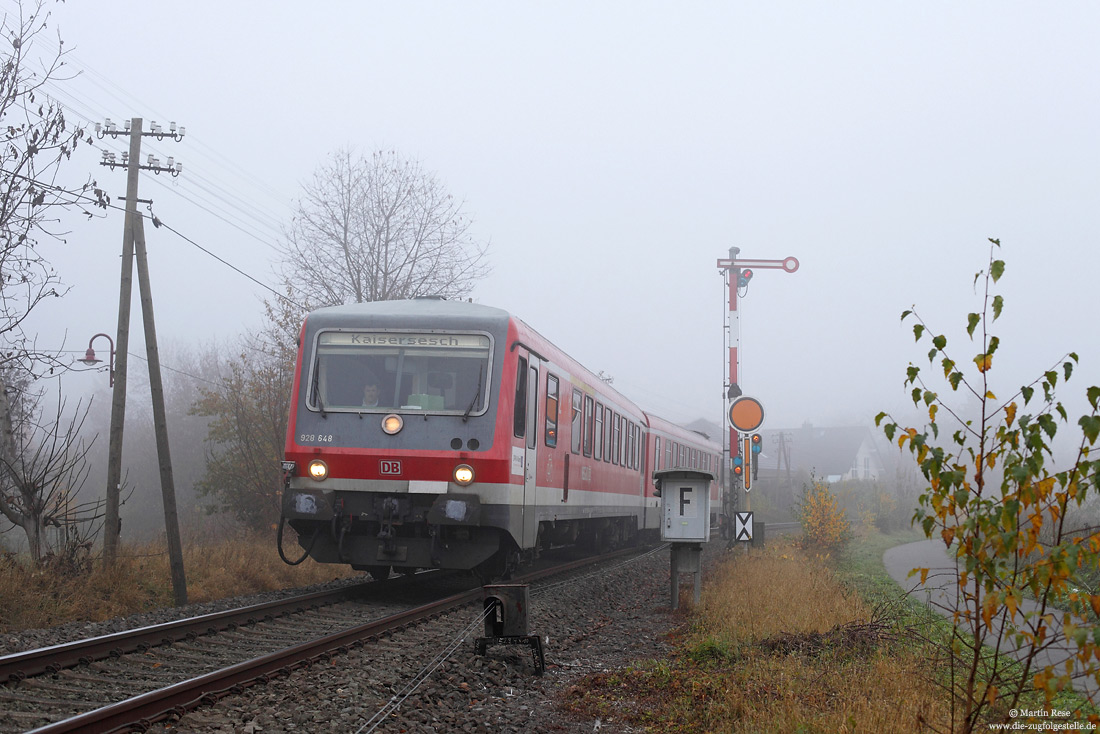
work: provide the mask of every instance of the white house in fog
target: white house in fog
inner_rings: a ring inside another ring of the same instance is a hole
[[[821,479],[831,483],[854,479],[872,481],[886,478],[886,467],[880,448],[880,440],[869,427],[817,427],[808,423],[797,429],[781,429],[761,431],[763,438],[763,465],[772,470],[790,469],[811,472]]]

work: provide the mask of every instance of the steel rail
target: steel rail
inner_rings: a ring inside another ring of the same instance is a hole
[[[222,696],[280,672],[288,672],[328,657],[335,651],[343,651],[393,629],[405,627],[482,599],[483,588],[479,587],[394,615],[296,645],[250,660],[32,730],[29,734],[60,734],[73,732],[104,734],[137,726],[143,727],[174,713],[179,715],[206,702],[212,703]],[[626,549],[597,557],[584,559],[526,574],[512,579],[509,583],[527,583],[621,556],[636,553],[637,549]]]
[[[261,621],[291,612],[296,612],[338,602],[363,591],[374,582],[366,582],[338,590],[324,591],[159,624],[7,655],[0,657],[0,681],[18,681],[30,676],[55,672],[67,668],[149,648]]]

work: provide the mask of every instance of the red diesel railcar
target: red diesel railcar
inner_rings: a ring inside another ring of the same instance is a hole
[[[654,469],[678,466],[716,470],[722,448],[702,435],[647,414],[521,321],[502,310],[465,302],[418,299],[337,306],[311,312],[302,327],[285,450],[283,517],[296,531],[305,554],[321,562],[350,564],[377,577],[424,568],[468,568],[488,577],[500,575],[554,544],[575,542],[608,547],[633,542],[642,532],[658,530],[660,512],[651,477]]]

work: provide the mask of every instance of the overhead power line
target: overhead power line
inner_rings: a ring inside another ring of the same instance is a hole
[[[300,309],[305,311],[305,307],[289,298],[275,289],[233,265],[175,229],[159,220],[154,220],[154,226],[162,227],[175,234],[182,239],[228,267],[274,294],[275,296]]]

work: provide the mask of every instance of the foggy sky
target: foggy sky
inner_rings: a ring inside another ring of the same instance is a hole
[[[475,301],[510,310],[648,409],[672,419],[722,418],[724,289],[716,263],[734,245],[745,258],[799,258],[799,272],[759,271],[741,303],[743,391],[764,401],[768,428],[865,423],[880,409],[905,411],[904,367],[928,353],[898,316],[913,303],[965,363],[978,350],[964,341],[965,314],[980,307],[972,289],[973,274],[985,265],[989,237],[1000,237],[1007,266],[996,370],[1005,393],[1075,349],[1083,358],[1075,394],[1096,380],[1100,349],[1092,332],[1100,208],[1100,47],[1096,43],[1100,8],[1091,3],[637,3],[213,3],[59,4],[53,17],[79,76],[54,88],[79,120],[175,120],[189,131],[182,143],[146,143],[142,150],[184,162],[179,179],[143,174],[141,192],[161,220],[263,282],[274,283],[274,249],[301,185],[336,148],[392,149],[421,160],[466,207],[477,236],[490,242],[492,273],[475,288]],[[165,344],[229,339],[260,322],[265,291],[169,232],[146,228],[159,334]],[[39,344],[83,351],[91,334],[116,330],[122,215],[116,211],[92,221],[74,218],[66,243],[46,250],[72,292],[36,315]],[[94,176],[114,197],[124,195],[125,173],[99,167],[99,147],[86,147],[73,158],[71,177]],[[104,390],[105,377],[67,376],[67,391]],[[131,352],[141,353],[140,314],[135,296]],[[120,152],[123,141],[96,144]]]

